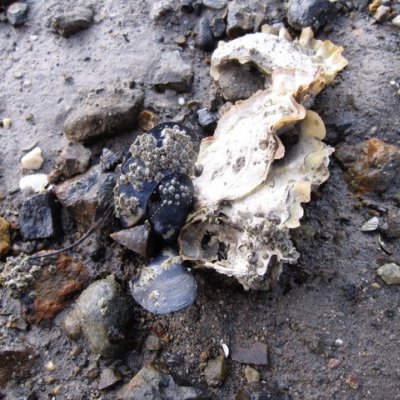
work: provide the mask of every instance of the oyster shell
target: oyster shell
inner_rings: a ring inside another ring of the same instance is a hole
[[[249,34],[230,42],[221,44],[212,56],[211,75],[217,83],[224,71],[224,67],[228,62],[252,63],[265,73],[271,75],[271,82],[266,90],[257,92],[248,99],[238,102],[222,115],[218,123],[214,136],[203,140],[196,166],[203,174],[193,178],[195,197],[195,207],[182,230],[178,241],[182,258],[193,262],[194,266],[212,268],[219,272],[236,278],[247,289],[268,289],[279,276],[284,262],[294,263],[299,256],[289,238],[289,229],[298,227],[303,214],[302,203],[310,201],[311,190],[327,180],[329,176],[329,157],[333,149],[321,142],[325,135],[325,127],[318,114],[305,108],[324,87],[331,82],[337,73],[347,65],[347,60],[341,55],[342,49],[328,41],[323,42],[313,39],[312,29],[306,28],[298,39],[290,43],[284,38],[265,33]]]

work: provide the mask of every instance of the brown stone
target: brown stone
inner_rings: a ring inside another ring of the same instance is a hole
[[[400,148],[394,145],[388,144],[377,138],[372,138],[356,146],[342,145],[337,149],[336,156],[346,171],[345,177],[351,189],[358,194],[373,192],[381,193],[386,191],[391,185],[394,179],[398,174],[398,170],[400,167]]]
[[[42,268],[41,275],[34,283],[33,288],[36,294],[34,305],[34,314],[32,317],[32,322],[39,322],[46,319],[53,319],[66,305],[71,295],[75,294],[83,290],[85,281],[87,277],[84,265],[76,261],[69,257],[62,254],[57,259],[55,272],[53,266],[47,266]]]
[[[9,230],[10,226],[9,222],[3,218],[0,217],[0,256],[6,255],[10,249],[11,243]]]
[[[209,386],[215,387],[222,383],[226,379],[227,375],[227,369],[224,356],[220,356],[216,358],[209,361],[204,371],[205,378]]]
[[[35,361],[36,354],[33,349],[29,347],[13,348],[2,347],[0,351],[0,388],[5,387],[11,380],[16,381],[20,379],[25,379],[29,377]]]
[[[117,370],[113,368],[105,368],[101,373],[98,387],[100,391],[101,390],[106,390],[112,387],[117,383],[121,381],[122,379],[122,374]]]

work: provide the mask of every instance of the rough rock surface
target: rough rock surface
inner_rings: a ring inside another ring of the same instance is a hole
[[[159,90],[172,89],[178,92],[185,92],[190,91],[193,80],[194,73],[192,67],[184,61],[179,51],[175,50],[176,51],[165,52],[161,54],[160,60],[154,74],[152,82],[155,88]]]
[[[10,226],[9,222],[5,219],[1,217],[0,218],[0,256],[3,256],[7,254],[9,250],[11,245],[10,234],[9,230]]]
[[[51,238],[60,234],[62,232],[59,208],[55,202],[54,194],[48,191],[47,193],[39,194],[33,196],[27,199],[23,204],[19,218],[20,229],[21,233],[26,240]]]
[[[90,141],[104,135],[113,135],[122,133],[135,128],[137,121],[137,116],[143,101],[143,92],[139,90],[134,90],[130,97],[116,95],[101,97],[89,98],[81,104],[69,115],[64,124],[64,131],[67,139],[74,142],[81,141]]]
[[[78,32],[88,28],[93,22],[93,18],[94,14],[91,8],[85,7],[76,6],[71,9],[70,7],[67,12],[63,12],[53,18],[52,23],[52,28],[61,36],[66,38]]]
[[[79,224],[86,228],[90,227],[94,221],[96,216],[96,212],[100,212],[99,217],[112,205],[112,191],[115,184],[115,175],[112,173],[103,173],[100,166],[98,165],[88,170],[85,174],[80,175],[65,182],[55,187],[55,192],[58,199],[62,205],[72,216]]]

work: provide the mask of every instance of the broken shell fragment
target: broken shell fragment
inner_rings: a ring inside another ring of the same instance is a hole
[[[147,205],[146,215],[155,233],[161,236],[164,241],[171,244],[175,242],[179,234],[180,229],[185,223],[187,217],[192,208],[193,202],[193,185],[191,180],[187,175],[180,173],[173,173],[162,179],[154,190],[149,199]]]
[[[373,217],[367,221],[362,225],[361,230],[363,232],[371,232],[377,230],[379,226],[379,218],[377,217]]]
[[[147,133],[139,136],[131,146],[128,156],[120,168],[120,175],[114,190],[114,199],[116,215],[125,227],[131,227],[144,217],[147,204],[150,196],[161,180],[166,176],[175,172],[191,175],[196,154],[189,129],[176,123],[168,122],[156,126]]]
[[[197,283],[192,275],[182,264],[180,259],[174,255],[168,255],[165,251],[162,255],[154,259],[148,266],[144,267],[138,279],[130,283],[131,292],[134,299],[145,309],[150,312],[157,314],[164,314],[179,311],[192,305],[196,299],[197,295]]]

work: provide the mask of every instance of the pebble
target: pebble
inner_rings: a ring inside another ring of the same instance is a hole
[[[400,284],[400,266],[394,263],[386,263],[378,268],[377,273],[387,285],[396,285]]]
[[[64,124],[64,132],[67,139],[73,142],[79,142],[97,139],[102,136],[120,134],[135,128],[137,124],[137,119],[140,107],[142,106],[144,95],[141,90],[136,89],[131,92],[131,96],[127,97],[114,94],[114,95],[102,97],[92,97],[86,100],[75,109],[67,118]]]
[[[57,167],[58,170],[64,177],[69,178],[78,174],[86,172],[89,167],[89,163],[91,155],[91,150],[85,147],[80,143],[70,143],[65,147],[64,147],[60,155],[60,159],[58,160]]]
[[[0,388],[5,387],[10,382],[15,382],[20,379],[27,379],[31,374],[35,362],[36,354],[32,348],[28,347],[9,347],[2,345],[0,349]]]
[[[390,13],[390,7],[382,5],[380,6],[379,6],[373,16],[376,21],[381,23],[386,21],[389,19]]]
[[[59,235],[62,231],[61,224],[61,220],[59,210],[55,202],[54,196],[52,192],[48,192],[35,195],[25,200],[22,206],[19,218],[20,232],[25,240],[45,239],[54,237]]]
[[[199,20],[196,35],[195,43],[197,47],[205,51],[211,51],[214,49],[215,45],[213,34],[210,27],[209,19],[207,17],[203,17]]]
[[[63,326],[68,337],[72,336],[76,336],[77,326],[79,324],[83,335],[88,342],[90,348],[95,354],[99,354],[106,358],[110,358],[116,356],[121,350],[124,342],[127,324],[130,318],[130,314],[128,306],[128,301],[119,285],[111,275],[107,278],[96,281],[87,287],[79,296],[74,307],[66,317],[67,321],[64,320]],[[69,333],[68,329],[71,325],[75,331]]]
[[[10,226],[9,222],[5,219],[1,217],[0,218],[0,256],[3,256],[7,254],[10,249],[11,245],[11,241],[10,234],[9,230]]]
[[[10,24],[17,27],[23,25],[26,21],[28,13],[28,6],[26,3],[20,2],[13,2],[7,9],[7,19]]]
[[[5,129],[9,129],[12,125],[12,119],[10,118],[4,118],[2,121],[2,125]]]
[[[106,210],[111,207],[113,195],[113,189],[115,185],[115,174],[110,172],[108,173],[102,172],[100,165],[96,165],[83,174],[75,177],[55,186],[55,194],[62,205],[70,214],[74,220],[88,230],[92,224],[99,209]]]
[[[42,157],[42,152],[40,148],[36,147],[33,149],[24,156],[21,158],[21,162],[22,166],[24,169],[35,170],[39,170],[42,166],[44,161]]]
[[[117,369],[111,368],[105,368],[101,373],[100,375],[98,387],[99,390],[106,390],[112,388],[117,383],[121,381],[122,379],[122,374]]]
[[[331,20],[335,13],[335,5],[329,0],[289,0],[287,12],[288,23],[292,28],[300,30],[306,27],[312,27],[315,31],[327,24]]]
[[[162,91],[166,89],[172,89],[178,92],[185,92],[190,90],[192,85],[194,75],[192,67],[183,60],[179,51],[175,50],[162,53],[154,74],[152,81],[153,86],[158,90]]]
[[[214,38],[218,39],[222,37],[224,35],[226,28],[226,24],[224,18],[218,17],[214,17],[213,19],[212,17],[210,24],[210,28],[214,37]]]
[[[224,356],[218,356],[217,358],[209,360],[206,367],[204,371],[204,375],[207,383],[210,387],[215,387],[219,385],[226,379],[227,375],[227,369],[225,360]]]
[[[22,79],[23,75],[24,74],[20,71],[14,71],[13,73],[13,77],[16,79]]]
[[[350,374],[345,381],[352,389],[356,389],[355,390],[359,388],[360,384],[358,376],[355,374]]]
[[[46,369],[51,372],[51,371],[55,371],[57,368],[53,361],[49,361],[46,365]]]
[[[153,20],[157,20],[165,16],[170,13],[174,10],[174,1],[172,0],[163,0],[155,2],[150,12],[150,15]]]
[[[216,126],[217,120],[218,122],[218,117],[216,113],[214,113],[210,112],[207,108],[202,108],[197,111],[198,124],[208,132],[208,133],[212,131]]]
[[[397,26],[395,27],[400,27],[400,15],[397,16],[391,21],[393,25]]]
[[[219,9],[223,9],[227,4],[227,0],[203,0],[203,5],[208,8],[219,10]]]
[[[74,6],[76,7],[69,7],[67,12],[55,16],[52,21],[52,28],[61,36],[66,38],[78,32],[88,28],[93,22],[93,12],[90,8],[86,7]]]
[[[260,380],[260,373],[255,369],[249,366],[246,366],[244,371],[246,379],[248,383],[259,382]]]
[[[341,339],[340,338],[336,339],[334,343],[335,345],[335,346],[339,347],[343,345],[344,343],[345,342]]]
[[[330,358],[327,363],[327,367],[330,369],[334,369],[339,367],[343,362],[342,360],[334,358]]]
[[[160,338],[153,334],[150,334],[146,339],[145,345],[147,350],[153,351],[157,351],[160,350],[161,346]]]
[[[232,346],[231,352],[231,356],[232,360],[242,363],[260,365],[269,365],[269,361],[268,348],[265,344],[259,342],[245,341],[242,343]]]
[[[25,194],[40,193],[38,192],[44,191],[46,187],[49,183],[48,178],[46,174],[34,174],[30,175],[27,175],[21,178],[19,183],[19,187],[21,191]]]
[[[181,400],[209,398],[209,396],[204,396],[202,391],[192,387],[179,385],[175,382],[174,378],[156,364],[150,364],[145,366],[125,385],[120,390],[115,398],[122,399],[166,399]]]
[[[400,209],[395,209],[397,210],[389,210],[387,214],[387,228],[386,235],[391,238],[395,239],[400,238]]]

